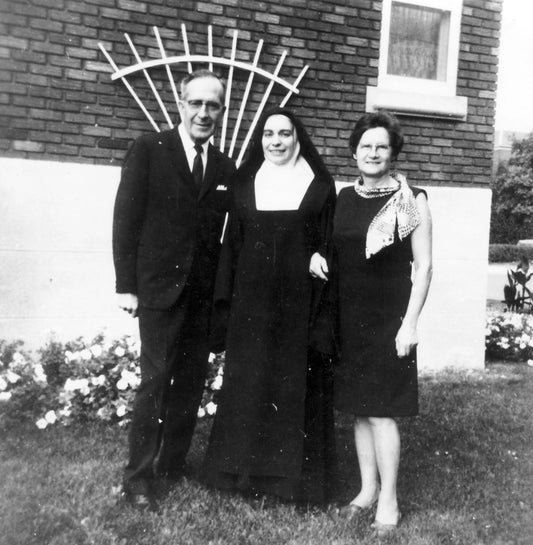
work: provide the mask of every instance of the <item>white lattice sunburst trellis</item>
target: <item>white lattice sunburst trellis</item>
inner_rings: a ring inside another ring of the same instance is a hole
[[[160,108],[169,127],[173,128],[173,122],[148,70],[164,66],[176,104],[180,100],[170,65],[186,63],[189,72],[193,71],[193,63],[207,64],[211,71],[214,65],[228,67],[227,90],[225,101],[226,108],[222,123],[219,148],[225,152],[229,114],[232,103],[232,87],[235,68],[249,73],[245,89],[241,97],[237,99],[238,114],[234,125],[228,152],[230,158],[234,155],[239,133],[248,102],[254,79],[256,75],[266,79],[268,83],[245,136],[236,161],[237,165],[241,163],[252,134],[276,83],[288,91],[279,105],[284,106],[292,95],[299,93],[298,86],[309,67],[305,64],[293,84],[278,76],[288,53],[283,51],[273,73],[262,69],[258,65],[264,40],[259,40],[252,64],[237,60],[237,52],[238,30],[234,31],[230,58],[214,56],[212,26],[208,26],[208,54],[192,55],[190,51],[185,25],[181,24],[181,29],[185,52],[185,55],[168,56],[157,27],[153,27],[161,58],[143,61],[139,55],[135,46],[126,32],[125,37],[137,62],[126,68],[119,69],[103,45],[98,44],[113,69],[112,80],[120,79],[126,87],[156,131],[160,133],[160,128],[126,77],[142,72]]]

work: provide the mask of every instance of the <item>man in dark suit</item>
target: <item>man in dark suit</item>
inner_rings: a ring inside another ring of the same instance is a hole
[[[141,344],[141,383],[136,394],[129,440],[130,453],[124,476],[124,494],[129,503],[140,508],[153,508],[154,463],[157,457],[157,474],[172,479],[182,476],[205,383],[209,352],[207,340],[213,288],[225,217],[229,204],[228,186],[235,169],[233,162],[208,143],[224,111],[224,85],[213,73],[203,70],[187,75],[181,83],[179,109],[182,123],[175,129],[140,137],[132,145],[126,157],[115,203],[113,226],[113,250],[119,306],[133,316],[138,316]]]

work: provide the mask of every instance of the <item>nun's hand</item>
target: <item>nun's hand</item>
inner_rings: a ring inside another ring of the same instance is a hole
[[[326,259],[319,253],[315,252],[312,256],[310,261],[309,272],[313,278],[319,278],[324,281],[328,281],[328,276],[329,271]]]

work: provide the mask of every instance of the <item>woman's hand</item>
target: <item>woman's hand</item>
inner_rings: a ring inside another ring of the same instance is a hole
[[[325,281],[328,281],[328,276],[329,271],[326,259],[319,253],[315,252],[312,256],[310,261],[309,272],[313,278],[319,278]]]
[[[418,338],[416,328],[408,326],[407,324],[403,323],[398,332],[395,339],[396,345],[397,354],[399,358],[408,357],[417,345],[418,343]]]

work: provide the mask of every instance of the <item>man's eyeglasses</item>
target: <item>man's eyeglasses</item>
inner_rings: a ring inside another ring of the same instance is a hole
[[[208,113],[214,114],[220,112],[222,108],[222,105],[216,102],[209,101],[193,100],[186,100],[182,102],[185,102],[192,111],[200,111],[204,105]]]

